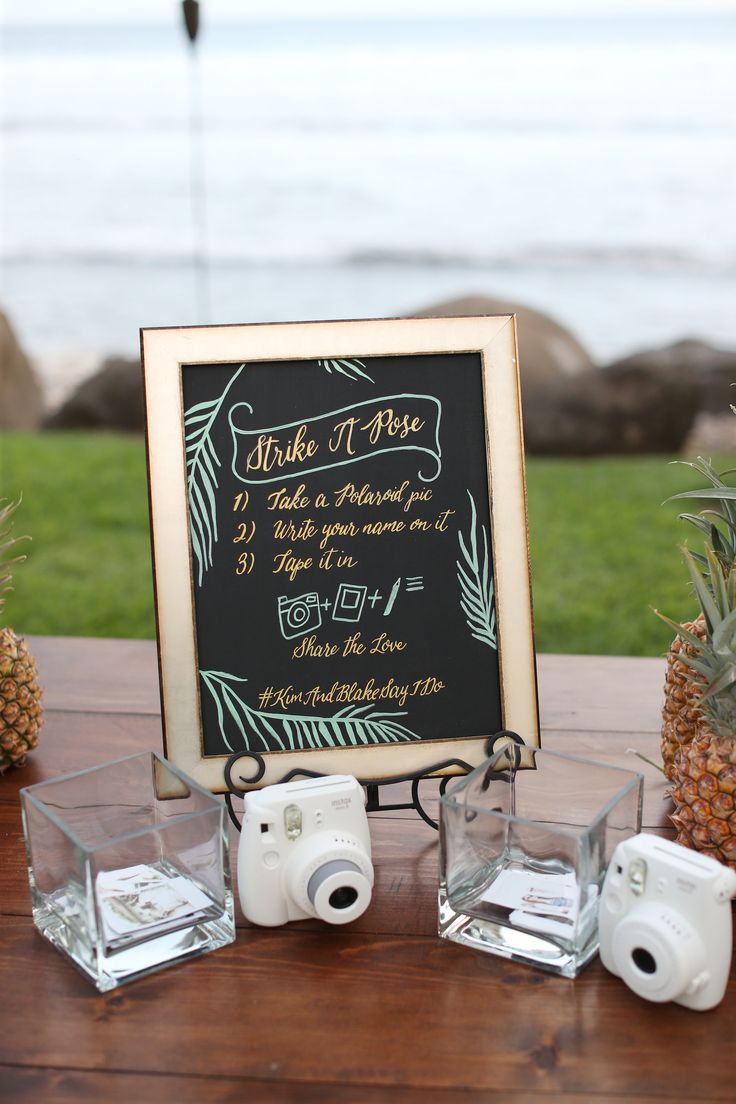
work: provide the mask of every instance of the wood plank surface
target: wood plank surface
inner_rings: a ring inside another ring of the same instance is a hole
[[[6,802],[17,803],[19,787],[30,786],[60,775],[88,768],[129,755],[148,750],[162,751],[161,717],[141,715],[126,716],[120,713],[56,712],[46,707],[44,724],[39,735],[39,746],[28,757],[24,767],[9,772],[0,779],[0,806]]]
[[[9,772],[0,778],[0,808],[4,803],[17,804],[19,789],[65,773],[85,769],[116,758],[148,750],[161,751],[161,727],[159,717],[134,716],[128,717],[117,714],[47,712],[45,724],[40,734],[40,745],[29,757],[24,767]],[[655,761],[659,759],[659,732],[635,734],[604,730],[596,733],[544,732],[544,748],[641,773],[645,780],[644,824],[648,827],[661,826],[666,787],[664,777],[658,769],[637,758],[635,751]],[[437,782],[428,781],[421,784],[420,793],[431,816],[437,809]],[[410,789],[407,783],[385,788],[385,801],[390,802],[410,799]],[[387,813],[394,819],[398,814]]]
[[[125,714],[160,714],[160,702],[156,643],[149,640],[29,636],[29,645],[37,661],[40,681],[43,687],[45,708],[51,710],[110,712]]]
[[[382,813],[370,817],[376,884],[370,909],[344,930],[309,921],[271,930],[251,928],[239,912],[236,944],[101,996],[33,928],[18,800],[21,786],[161,744],[155,648],[150,642],[34,639],[46,692],[46,724],[27,766],[0,777],[0,1031],[0,1099],[11,1101],[198,1101],[404,1101],[409,1104],[488,1100],[643,1104],[647,1100],[729,1101],[735,1099],[727,1047],[736,1027],[736,986],[733,971],[726,999],[716,1010],[703,1014],[640,1000],[595,960],[575,983],[447,943],[436,936],[437,835],[412,813]],[[542,656],[539,664],[544,747],[641,771],[645,778],[644,823],[650,830],[666,831],[668,804],[663,776],[627,752],[632,747],[657,761],[662,662],[588,657]],[[425,804],[436,810],[436,795]]]
[[[539,696],[543,729],[579,731],[612,730],[635,732],[658,730],[664,679],[663,660],[616,657],[539,655],[538,660]],[[80,638],[29,637],[29,643],[37,659],[47,708],[53,710],[159,714],[160,706],[156,645],[153,641]]]
[[[542,729],[585,733],[598,731],[643,732],[660,732],[665,666],[662,659],[600,656],[540,655],[538,661],[539,696]]]
[[[304,1083],[263,1081],[221,1077],[215,1070],[198,1078],[173,1075],[146,1075],[112,1071],[101,1073],[63,1069],[49,1069],[0,1066],[0,1082],[10,1098],[54,1104],[128,1104],[132,1101],[169,1101],[176,1104],[252,1104],[289,1104],[297,1099],[306,1103],[375,1104],[389,1100],[398,1104],[454,1104],[460,1099],[467,1104],[502,1101],[507,1104],[582,1104],[591,1099],[589,1093],[525,1092],[462,1089],[438,1090],[424,1087],[417,1089],[394,1085],[389,1090],[351,1083],[349,1089],[338,1083]],[[595,1094],[596,1104],[647,1104],[652,1098],[638,1095]],[[667,1096],[667,1104],[692,1104],[692,1097]]]
[[[4,1012],[0,1044],[0,1063],[202,1076],[213,1070],[226,1077],[311,1083],[329,1079],[344,1084],[508,1091],[542,1091],[656,1095],[670,1084],[675,1068],[677,1092],[696,1100],[733,1100],[732,1074],[727,1056],[736,1021],[732,1000],[717,1014],[696,1014],[673,1004],[658,1006],[638,999],[596,961],[576,983],[427,937],[366,935],[338,930],[323,933],[283,928],[240,931],[236,944],[100,997],[32,928],[25,918],[0,918],[0,987],[13,995],[12,1017]],[[676,1061],[686,1045],[688,1061]]]

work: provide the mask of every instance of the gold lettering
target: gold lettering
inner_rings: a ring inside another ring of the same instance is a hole
[[[281,439],[272,435],[260,434],[255,445],[246,458],[246,470],[269,472],[275,467],[281,468],[290,463],[303,463],[314,456],[318,448],[317,442],[307,438],[307,425],[302,423],[292,439],[283,444]]]
[[[342,446],[350,456],[355,455],[355,450],[352,443],[352,437],[354,428],[358,421],[358,417],[352,416],[334,426],[334,430],[337,435],[331,436],[328,442],[328,448],[333,453],[337,452]]]
[[[292,658],[297,659],[308,657],[312,657],[319,658],[323,657],[328,658],[337,654],[339,650],[339,645],[328,642],[318,644],[316,634],[311,634],[300,641],[293,649]]]
[[[305,509],[310,505],[310,501],[309,497],[305,495],[305,486],[302,482],[291,495],[285,487],[268,494],[267,498],[269,510],[280,510]]]
[[[365,424],[360,426],[361,431],[368,432],[371,444],[377,444],[384,432],[390,437],[397,437],[403,440],[412,433],[419,432],[426,423],[417,416],[413,417],[408,414],[400,415],[395,414],[393,408],[388,408],[377,411]]]
[[[401,533],[406,527],[405,522],[398,520],[390,521],[378,521],[366,523],[362,526],[363,534],[380,536],[385,532],[392,532]]]
[[[395,651],[403,651],[406,647],[406,642],[399,640],[392,640],[387,633],[382,633],[373,639],[369,650],[369,654],[382,654]]]
[[[306,570],[312,566],[312,557],[302,559],[293,555],[292,549],[289,549],[283,553],[274,556],[274,566],[272,570],[273,574],[285,573],[292,583],[301,570]]]
[[[321,529],[322,533],[322,539],[319,547],[324,550],[331,539],[335,536],[353,537],[359,534],[359,528],[352,521],[345,523],[337,522],[324,524]]]

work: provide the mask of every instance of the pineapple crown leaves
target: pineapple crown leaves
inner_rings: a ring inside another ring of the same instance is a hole
[[[706,544],[704,556],[697,556],[685,545],[681,549],[706,626],[708,641],[712,642],[717,634],[721,633],[724,624],[728,622],[731,614],[736,610],[736,563],[725,567],[715,551]],[[698,649],[702,648],[703,642],[695,635],[659,611],[654,611],[659,617],[678,632],[682,639]],[[700,564],[705,564],[705,576]]]
[[[714,500],[720,504],[720,509],[703,509],[696,514],[684,513],[679,515],[680,519],[687,521],[700,530],[722,563],[728,568],[736,561],[736,487],[724,482],[725,477],[735,474],[732,468],[721,473],[716,472],[711,463],[700,456],[694,461],[672,461],[691,468],[706,479],[711,485],[700,489],[682,492],[669,497],[666,502],[687,499]],[[694,552],[694,559],[703,567],[707,566],[705,557]]]
[[[699,562],[694,555],[687,547],[683,547],[682,551],[701,610],[705,619],[708,635],[711,640],[734,608],[736,596],[736,574],[730,565],[725,569],[714,549],[706,545],[705,550],[706,576],[701,573]]]
[[[15,502],[0,498],[0,613],[5,606],[5,596],[11,589],[12,576],[11,567],[24,561],[28,557],[24,554],[8,557],[9,550],[22,541],[32,539],[27,536],[12,537],[12,528],[11,517],[22,501],[22,496]]]

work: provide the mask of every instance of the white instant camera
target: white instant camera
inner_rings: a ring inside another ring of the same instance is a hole
[[[617,845],[604,880],[599,913],[600,956],[604,967],[619,977],[638,995],[653,1002],[674,1001],[690,1009],[705,1010],[715,1007],[724,997],[730,967],[732,947],[731,899],[736,893],[736,874],[713,859],[661,838],[641,833]]]
[[[333,924],[344,924],[362,915],[370,901],[374,875],[370,857],[371,847],[363,790],[355,778],[344,774],[273,785],[247,795],[238,858],[238,876],[241,907],[248,920],[258,925],[277,926],[290,921],[316,917]]]

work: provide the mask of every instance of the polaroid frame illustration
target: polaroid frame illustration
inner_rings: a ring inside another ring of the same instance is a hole
[[[372,712],[368,706],[332,710],[325,723],[336,735],[330,747],[310,738],[309,719],[244,704],[242,716],[235,716],[244,691],[223,670],[200,671],[203,626],[197,623],[197,588],[213,561],[212,533],[198,515],[214,506],[219,468],[193,498],[189,466],[195,422],[216,405],[209,401],[185,407],[184,372],[208,372],[224,366],[257,366],[260,373],[273,373],[273,394],[279,394],[280,364],[309,361],[334,372],[369,379],[370,358],[446,358],[449,372],[455,357],[477,355],[480,366],[476,436],[482,444],[472,462],[487,475],[488,503],[478,502],[478,516],[489,520],[491,534],[481,533],[491,550],[494,664],[489,695],[499,697],[502,727],[518,733],[527,745],[540,743],[527,525],[523,442],[515,322],[513,315],[484,317],[400,319],[144,329],[141,334],[146,410],[150,507],[165,755],[213,793],[225,790],[223,769],[232,750],[256,751],[266,767],[257,785],[276,783],[292,770],[353,774],[363,781],[402,776],[456,756],[473,767],[482,761],[490,732],[464,732],[462,705],[444,705],[442,737],[404,739],[402,725],[392,722],[391,739],[381,742],[367,739],[359,721],[389,714]],[[404,429],[421,427],[416,445],[386,443],[382,464],[405,463],[400,445],[440,463],[440,422],[427,395],[392,396]],[[234,400],[227,412],[234,472],[239,453],[257,468],[256,452],[267,437],[248,426],[249,403]],[[206,752],[202,702],[213,694],[225,695],[216,703],[221,725],[234,719],[241,735],[219,753]],[[324,420],[341,410],[318,414],[306,411],[295,438],[319,437]],[[376,424],[372,397],[353,403],[367,426]],[[300,425],[285,397],[284,417],[269,423],[284,431]],[[278,615],[309,616],[311,597],[298,611],[280,596]],[[482,638],[488,629],[473,622],[462,588],[454,604],[465,601],[469,630]],[[316,458],[300,468],[304,484],[315,470],[324,478]],[[390,613],[398,593],[387,577],[385,613]],[[250,748],[243,733],[251,719],[259,738]],[[290,743],[268,744],[276,730],[288,732]],[[249,571],[248,546],[245,542],[237,570]],[[350,577],[342,576],[350,604],[364,606],[350,591]],[[295,745],[294,731],[303,723],[306,739]],[[457,553],[457,535],[453,537],[461,589],[462,555]],[[361,480],[373,457],[360,455]],[[298,635],[298,624],[283,628],[280,636]],[[411,400],[415,407],[401,415],[401,400]],[[247,523],[241,535],[227,540],[249,539]],[[476,506],[471,495],[472,523],[476,525]],[[238,656],[233,655],[228,669],[236,671]],[[354,720],[339,731],[345,716]],[[389,562],[393,547],[386,545]]]

